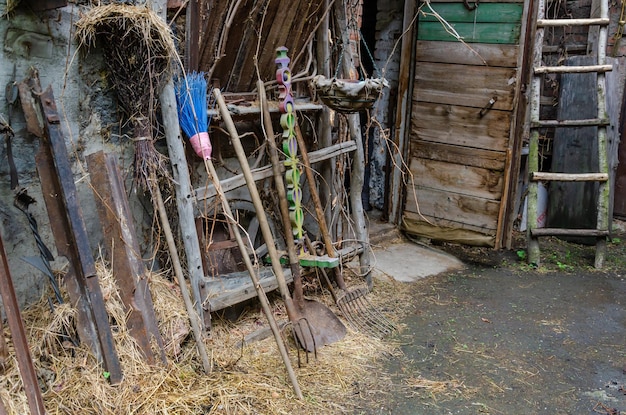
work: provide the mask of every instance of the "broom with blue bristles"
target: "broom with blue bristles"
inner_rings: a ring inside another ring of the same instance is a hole
[[[212,148],[208,131],[207,100],[207,83],[203,72],[193,72],[180,80],[176,86],[176,96],[179,119],[179,123],[184,133],[187,137],[192,147],[197,155],[206,160],[211,158]]]
[[[208,120],[207,83],[202,72],[198,73],[194,72],[179,80],[175,88],[180,126],[193,148],[196,154],[203,159],[208,176],[212,179],[217,195],[221,200],[222,208],[230,228],[235,237],[263,310],[267,318],[296,395],[299,399],[303,397],[278,326],[273,315],[266,295],[261,287],[257,271],[250,258],[246,255],[247,247],[240,233],[240,226],[234,217],[221,186],[211,159],[212,148],[208,131]]]

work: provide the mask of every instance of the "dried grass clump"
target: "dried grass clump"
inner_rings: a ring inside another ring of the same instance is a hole
[[[16,9],[20,3],[20,0],[7,0],[6,5],[4,9],[0,15],[0,17],[10,16]]]
[[[418,378],[413,377],[406,380],[407,385],[412,389],[422,390],[427,392],[431,397],[436,398],[442,395],[448,399],[452,396],[457,396],[461,393],[461,389],[465,389],[465,385],[460,380],[453,379],[445,381],[426,379],[420,376],[416,377]]]
[[[350,402],[355,393],[360,393],[368,374],[376,370],[371,366],[378,357],[397,351],[395,345],[351,331],[343,341],[321,348],[316,359],[310,355],[308,363],[301,351],[302,367],[298,368],[296,349],[286,330],[285,336],[289,341],[289,353],[305,398],[302,402],[295,398],[282,360],[272,337],[241,347],[241,340],[247,335],[267,326],[266,319],[258,309],[249,310],[237,323],[215,320],[210,336],[204,340],[215,368],[212,374],[205,375],[198,355],[178,287],[161,274],[150,274],[149,282],[160,331],[167,346],[167,365],[150,366],[145,363],[140,350],[126,329],[125,314],[111,270],[99,260],[97,270],[124,376],[122,383],[113,387],[107,382],[105,372],[85,345],[74,346],[65,335],[74,333],[76,313],[68,304],[57,306],[51,311],[45,298],[22,314],[28,333],[33,361],[40,380],[46,407],[49,413],[64,414],[187,414],[335,414],[351,412]],[[0,376],[0,396],[11,415],[29,413],[13,351],[5,370]],[[277,316],[284,312],[282,302],[271,302]],[[12,345],[7,331],[5,336]]]
[[[98,45],[102,48],[105,64],[110,75],[112,84],[117,93],[120,106],[133,126],[135,147],[135,179],[142,188],[151,189],[157,185],[159,174],[167,173],[165,157],[155,149],[152,137],[153,116],[156,112],[158,97],[164,83],[171,73],[171,63],[178,56],[170,28],[158,15],[147,7],[113,3],[93,8],[83,15],[76,24],[76,38],[80,47],[92,48]]]

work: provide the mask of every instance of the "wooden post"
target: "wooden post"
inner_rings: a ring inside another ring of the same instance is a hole
[[[324,16],[317,33],[317,49],[318,73],[328,78],[330,77],[330,53],[328,33],[329,29],[329,0],[325,0],[324,8],[328,11]],[[323,180],[319,188],[320,199],[325,209],[326,222],[331,225],[332,202],[335,198],[336,193],[333,186],[334,168],[334,163],[330,162],[325,162],[321,164],[321,176]],[[332,145],[332,130],[330,113],[330,109],[325,105],[320,114],[319,137],[320,143],[320,147],[326,148]],[[329,229],[332,237],[332,230],[333,229]]]
[[[369,235],[365,220],[365,215],[362,202],[362,194],[364,181],[365,159],[359,117],[358,113],[346,115],[347,122],[351,138],[356,143],[356,149],[353,155],[353,159],[350,182],[350,199],[352,218],[354,222],[355,236],[359,243],[363,245],[363,252],[359,255],[360,269],[359,275],[364,276],[370,289],[372,288],[373,283],[371,275],[370,262]],[[342,61],[344,74],[348,74],[354,68],[352,52],[349,42],[344,5],[341,1],[335,4],[335,15],[340,34],[342,32],[342,42],[344,46],[344,57]]]
[[[163,123],[175,188],[179,225],[185,251],[188,276],[191,282],[191,288],[197,314],[200,318],[201,327],[205,330],[210,329],[211,323],[210,310],[203,307],[206,296],[204,290],[206,285],[201,253],[195,220],[195,200],[179,125],[177,106],[173,80],[171,78],[166,82],[160,95],[160,99]],[[166,9],[166,1],[162,1],[161,8],[158,15],[167,23]]]
[[[397,101],[398,112],[396,111],[394,145],[395,149],[389,157],[393,166],[390,179],[389,211],[389,222],[399,225],[402,212],[403,195],[405,191],[404,180],[405,175],[404,162],[408,157],[412,107],[412,95],[414,79],[415,61],[415,50],[414,19],[416,12],[416,2],[405,0],[404,5],[404,15],[399,78]]]

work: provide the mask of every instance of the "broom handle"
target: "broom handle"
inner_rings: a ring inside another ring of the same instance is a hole
[[[288,289],[280,261],[279,256],[274,243],[274,239],[269,226],[263,205],[244,150],[235,126],[219,88],[213,88],[213,92],[215,97],[235,151],[245,179],[256,213],[265,243],[266,243],[271,261],[271,265],[277,280],[281,296],[285,304],[290,321],[295,322],[299,320],[296,310]]]
[[[172,261],[174,269],[190,321],[196,342],[197,349],[202,361],[204,370],[206,374],[211,374],[211,367],[205,346],[203,341],[199,322],[199,318],[195,310],[190,298],[174,239],[170,224],[167,215],[161,192],[157,184],[154,188],[154,194],[156,197],[159,216],[166,239],[169,251]]]
[[[298,399],[304,399],[285,346],[282,340],[281,334],[269,305],[267,297],[263,289],[257,276],[256,271],[248,255],[245,254],[247,247],[241,236],[239,226],[232,213],[230,206],[222,189],[214,165],[210,159],[204,159],[205,166],[212,179],[216,192],[221,201],[223,210],[227,217],[228,224],[235,237],[247,269],[256,291],[264,312],[267,318],[286,368],[295,393]]]

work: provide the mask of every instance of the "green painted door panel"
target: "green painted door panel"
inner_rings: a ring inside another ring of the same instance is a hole
[[[519,39],[521,29],[521,25],[508,23],[504,24],[492,24],[484,23],[480,24],[466,23],[455,23],[451,25],[463,41],[467,43],[504,44],[517,44]],[[419,23],[418,34],[418,40],[443,41],[453,41],[458,39],[438,22]]]
[[[460,2],[454,3],[430,3],[431,8],[440,16],[449,23],[455,22],[500,23],[520,23],[523,12],[523,3],[480,3],[476,9],[470,11]],[[422,15],[420,15],[420,21],[438,21],[438,19],[428,6],[425,5],[422,9]]]
[[[523,12],[523,3],[489,3],[481,4],[474,10],[470,11],[460,2],[453,3],[430,3],[431,10],[427,5],[421,10],[426,15],[420,15],[417,36],[419,40],[444,41],[451,41],[458,40],[450,30],[445,23],[449,24],[462,40],[469,43],[506,44],[518,44],[521,31],[521,20]]]

